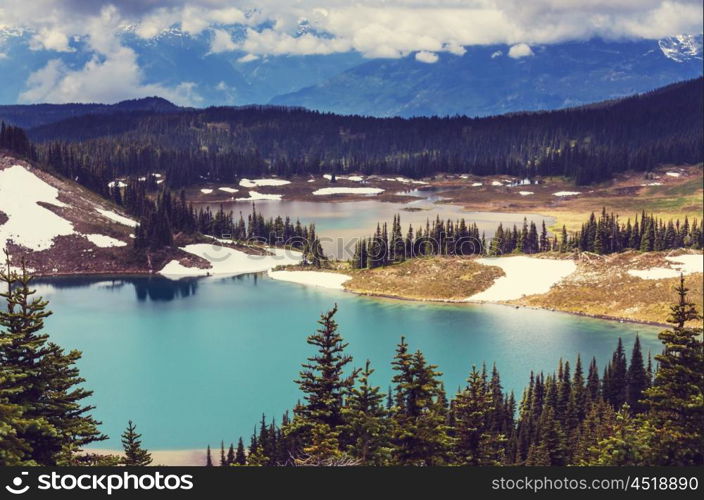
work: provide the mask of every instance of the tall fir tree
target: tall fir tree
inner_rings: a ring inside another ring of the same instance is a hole
[[[141,436],[142,435],[136,432],[136,427],[132,421],[130,420],[126,429],[121,436],[121,440],[124,452],[123,464],[129,466],[149,466],[152,462],[151,454],[146,449],[142,448]]]
[[[704,371],[704,344],[702,340],[703,329],[698,322],[702,319],[698,312],[694,303],[688,299],[684,277],[680,277],[680,282],[676,289],[678,300],[671,308],[671,314],[667,321],[673,325],[673,329],[660,332],[659,337],[664,345],[664,352],[654,357],[658,362],[658,367],[652,387],[646,390],[644,404],[649,409],[648,418],[655,430],[654,454],[657,465],[704,465]]]

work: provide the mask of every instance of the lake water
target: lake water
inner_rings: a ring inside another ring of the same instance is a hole
[[[392,374],[389,364],[401,335],[406,336],[412,350],[421,349],[429,361],[438,365],[449,394],[463,384],[471,365],[496,362],[506,388],[520,392],[528,380],[530,369],[553,371],[560,357],[572,361],[579,352],[585,361],[596,355],[601,370],[621,337],[629,351],[638,332],[647,351],[659,352],[658,328],[583,318],[565,314],[492,305],[433,305],[359,297],[345,292],[308,288],[295,284],[278,282],[261,275],[246,275],[234,278],[209,278],[176,282],[158,277],[119,278],[114,280],[83,278],[58,278],[36,283],[40,293],[49,299],[54,314],[46,322],[52,339],[64,347],[84,351],[79,365],[88,387],[95,391],[92,401],[97,407],[94,413],[111,439],[97,447],[119,448],[119,436],[130,418],[136,422],[147,447],[154,449],[187,449],[233,441],[243,434],[246,440],[263,412],[278,419],[282,411],[293,406],[300,396],[294,383],[302,362],[313,352],[304,339],[314,331],[320,313],[339,303],[338,323],[358,367],[369,357],[377,371],[371,381],[387,390]]]
[[[371,198],[366,200],[345,202],[323,201],[319,202],[301,201],[279,201],[265,200],[256,202],[256,210],[266,217],[287,216],[293,220],[300,219],[303,224],[315,223],[325,253],[338,258],[351,258],[354,246],[349,244],[356,239],[371,236],[378,222],[386,222],[390,225],[395,215],[400,214],[404,236],[410,223],[416,229],[439,216],[443,220],[456,220],[463,218],[469,223],[476,223],[481,232],[485,232],[487,238],[492,237],[499,223],[511,227],[515,224],[520,227],[525,217],[539,226],[544,221],[549,228],[554,222],[554,217],[533,214],[465,211],[460,206],[435,202],[440,200],[433,189],[411,190],[405,194],[421,197],[407,203],[383,202]],[[232,211],[237,217],[240,212],[246,217],[251,211],[251,204],[247,202],[229,202],[221,204],[209,204],[211,210],[217,211],[222,204],[225,211]]]

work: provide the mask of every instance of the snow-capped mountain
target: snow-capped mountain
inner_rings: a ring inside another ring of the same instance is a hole
[[[181,104],[202,106],[217,105],[280,104],[348,114],[365,114],[379,116],[399,116],[467,114],[477,116],[525,110],[554,109],[600,101],[646,91],[678,81],[702,75],[702,35],[678,35],[659,40],[614,41],[593,40],[524,47],[522,55],[507,45],[467,46],[464,56],[440,53],[427,60],[414,54],[398,59],[366,59],[356,52],[301,56],[285,55],[255,57],[238,50],[215,53],[211,50],[213,34],[207,30],[193,36],[173,26],[148,40],[137,36],[134,26],[124,25],[120,34],[121,42],[137,54],[143,83],[175,88],[185,82],[191,86],[196,99]],[[15,104],[27,87],[29,78],[55,59],[60,59],[63,67],[78,71],[93,58],[84,40],[72,39],[72,51],[59,53],[47,50],[32,50],[31,41],[34,34],[28,31],[0,29],[0,74],[4,75],[0,89],[0,103]],[[319,35],[305,19],[299,21],[298,36]],[[223,27],[236,43],[244,38],[244,27]]]
[[[702,60],[703,36],[701,35],[680,34],[659,40],[658,44],[663,54],[667,57],[677,62],[683,62],[695,59]]]
[[[469,46],[463,56],[440,54],[436,63],[426,64],[412,55],[399,59],[377,59],[363,63],[315,85],[270,100],[271,104],[301,106],[327,112],[381,116],[463,115],[482,116],[528,110],[556,109],[590,103],[648,91],[678,81],[694,78],[702,75],[702,61],[697,56],[696,37],[674,38],[678,43],[653,40],[621,41],[591,40],[530,47],[523,57],[511,57],[509,46]],[[660,44],[673,49],[667,54]]]

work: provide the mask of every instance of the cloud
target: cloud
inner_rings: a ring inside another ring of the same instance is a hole
[[[503,52],[500,50],[496,50],[491,54],[491,58],[493,59],[499,57],[503,55]]]
[[[237,59],[237,62],[242,63],[246,63],[254,61],[259,59],[259,56],[258,56],[251,54],[247,54]]]
[[[530,46],[524,43],[521,43],[511,46],[508,52],[508,56],[512,58],[517,59],[535,55],[530,47]]]
[[[55,29],[41,28],[30,40],[29,45],[32,50],[50,50],[60,52],[71,52],[75,51],[69,46],[69,37],[65,34]]]
[[[231,35],[224,30],[220,29],[213,29],[213,37],[211,40],[210,50],[209,53],[214,54],[225,52],[231,52],[236,50],[237,46],[232,39]]]
[[[20,94],[20,102],[26,103],[49,102],[58,103],[81,102],[116,102],[121,100],[158,95],[182,105],[195,105],[201,100],[195,90],[195,83],[184,82],[175,87],[167,87],[157,84],[146,84],[142,82],[142,76],[136,61],[136,56],[131,49],[123,48],[102,61],[98,56],[91,58],[83,67],[76,70],[70,68],[58,59],[52,59],[42,68],[30,75],[26,90]]]
[[[421,51],[416,53],[415,58],[417,61],[430,64],[437,62],[439,60],[439,56],[436,53],[427,51]]]
[[[30,49],[56,52],[59,62],[51,63],[33,74],[23,95],[23,99],[98,99],[111,95],[132,97],[151,91],[167,92],[181,101],[197,99],[197,89],[189,85],[165,87],[145,82],[136,58],[123,44],[122,35],[127,30],[144,39],[150,39],[173,27],[192,37],[210,36],[209,53],[242,52],[239,63],[274,55],[319,55],[355,51],[369,58],[397,58],[415,54],[416,60],[431,63],[443,52],[459,56],[464,54],[466,46],[504,44],[511,46],[510,57],[525,57],[533,54],[529,46],[600,37],[608,39],[658,38],[681,33],[701,33],[702,0],[510,0],[356,0],[325,0],[323,9],[320,0],[121,0],[1,0],[0,27],[27,30]],[[80,68],[61,63],[64,52],[85,50],[88,61]],[[232,39],[233,28],[243,36]]]

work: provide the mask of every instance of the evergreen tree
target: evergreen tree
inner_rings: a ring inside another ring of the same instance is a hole
[[[642,413],[645,409],[641,402],[644,392],[648,387],[650,382],[645,367],[640,344],[640,338],[636,336],[627,376],[628,383],[627,390],[627,401],[630,408],[635,414]]]
[[[402,337],[393,365],[397,372],[392,379],[396,386],[396,404],[392,410],[393,426],[393,438],[395,457],[400,464],[409,465],[436,465],[445,462],[449,444],[445,422],[441,388],[438,378],[441,374],[435,365],[428,364],[420,351],[409,355],[405,341]]]
[[[664,330],[658,335],[664,346],[663,353],[655,357],[659,364],[652,387],[645,391],[646,397],[643,402],[649,410],[648,417],[654,428],[654,455],[658,465],[704,465],[704,399],[702,395],[704,391],[704,349],[701,326],[687,326],[692,322],[702,320],[694,304],[688,298],[684,278],[682,276],[676,289],[679,301],[671,307],[671,314],[667,321],[674,325],[671,330]]]
[[[241,436],[238,441],[238,443],[234,463],[238,465],[246,465],[247,459],[243,442]]]
[[[152,462],[151,454],[146,450],[142,448],[141,438],[141,434],[136,432],[136,427],[131,420],[128,423],[127,429],[122,434],[121,439],[124,452],[124,456],[123,463],[128,466],[146,466],[151,464]]]
[[[367,359],[364,369],[360,372],[358,384],[350,389],[343,412],[346,423],[344,430],[349,444],[347,450],[350,455],[360,460],[362,465],[383,465],[387,463],[390,457],[389,426],[386,417],[386,411],[383,405],[384,397],[379,387],[370,385],[369,378],[374,372]]]
[[[503,461],[505,439],[503,435],[491,430],[490,422],[494,408],[494,401],[493,396],[481,374],[473,367],[467,380],[468,386],[456,396],[453,407],[454,437],[454,457],[457,463],[467,465],[500,465]]]
[[[76,452],[87,444],[107,438],[97,430],[99,423],[89,415],[93,407],[82,403],[92,393],[80,387],[83,381],[75,365],[81,354],[77,351],[65,352],[62,348],[48,340],[48,336],[44,331],[44,320],[52,313],[45,308],[49,304],[41,298],[33,298],[35,291],[30,289],[31,277],[22,263],[20,272],[11,271],[8,257],[5,269],[0,272],[0,280],[5,289],[0,295],[6,306],[0,310],[0,380],[4,383],[0,388],[0,396],[4,397],[6,408],[11,411],[20,411],[21,415],[13,429],[8,431],[21,446],[15,452],[23,451],[23,461],[44,465],[71,464],[76,458]]]
[[[226,464],[229,466],[234,464],[235,462],[235,454],[234,445],[231,443],[229,447],[226,459]]]
[[[302,432],[312,438],[315,437],[320,452],[328,450],[332,443],[337,441],[339,433],[338,427],[345,423],[342,412],[344,396],[353,385],[357,370],[347,377],[344,372],[346,367],[353,359],[345,353],[347,345],[338,331],[338,326],[334,319],[337,309],[336,304],[331,311],[321,315],[319,322],[320,327],[316,333],[308,337],[307,342],[318,350],[315,355],[308,358],[308,362],[303,364],[303,368],[296,382],[304,395],[305,404],[299,405],[294,412],[295,417],[291,431]],[[329,439],[322,435],[326,431],[330,432]]]

